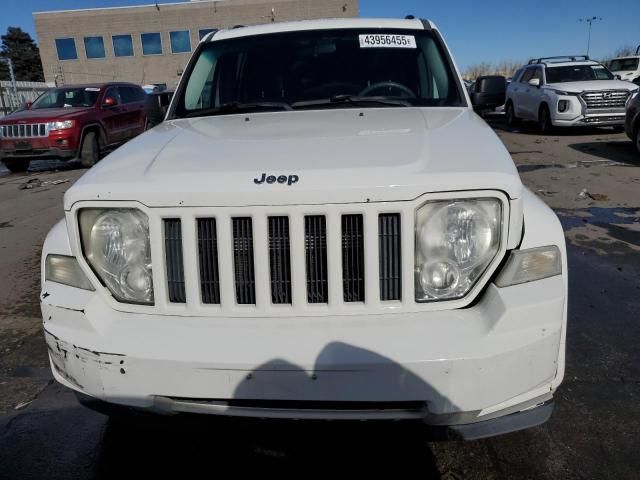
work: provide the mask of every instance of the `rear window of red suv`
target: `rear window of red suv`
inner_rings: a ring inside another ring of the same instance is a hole
[[[49,90],[39,97],[33,104],[31,109],[57,108],[90,107],[95,105],[100,92],[100,88],[86,87],[80,88],[58,88]]]

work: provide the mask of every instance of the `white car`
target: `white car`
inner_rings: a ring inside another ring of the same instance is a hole
[[[618,75],[623,80],[624,80],[636,83],[640,80],[640,48],[639,46],[635,56],[620,57],[612,59],[609,63],[609,68],[614,75]]]
[[[441,35],[431,21],[346,19],[272,24],[219,31],[198,46],[183,75],[164,122],[119,149],[90,170],[64,195],[65,218],[50,231],[42,251],[42,311],[53,375],[91,407],[120,406],[164,414],[190,413],[299,419],[419,419],[465,438],[478,438],[534,426],[549,418],[554,394],[564,376],[567,296],[567,264],[563,231],[555,214],[522,184],[511,157],[493,131],[477,116]],[[487,77],[473,98],[484,108],[504,102],[504,78]]]
[[[553,57],[534,59],[516,72],[507,90],[506,112],[507,124],[512,127],[522,120],[538,122],[541,132],[548,133],[555,127],[598,126],[612,126],[622,130],[625,119],[625,105],[638,86],[626,81],[616,80],[611,72],[604,66],[583,56],[577,57]]]

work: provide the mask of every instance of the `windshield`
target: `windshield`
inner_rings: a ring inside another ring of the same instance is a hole
[[[574,66],[564,66],[550,67],[546,68],[546,77],[547,83],[556,83],[573,82],[599,80],[610,80],[615,78],[603,65],[576,65]]]
[[[32,105],[30,109],[61,108],[88,107],[95,105],[100,92],[100,88],[85,87],[87,88],[58,88],[49,90],[39,97]]]
[[[395,30],[373,33],[368,30],[349,29],[283,33],[237,38],[204,44],[190,71],[177,103],[175,116],[179,117],[238,112],[233,108],[222,108],[230,105],[287,110],[294,108],[333,108],[379,106],[454,106],[465,105],[455,76],[440,44],[429,31]]]
[[[633,71],[637,69],[640,59],[636,58],[624,58],[622,59],[616,59],[612,60],[609,66],[611,71]]]

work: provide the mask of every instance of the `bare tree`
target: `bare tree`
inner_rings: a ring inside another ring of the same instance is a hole
[[[636,50],[637,49],[630,45],[625,45],[620,47],[614,52],[612,58],[631,56],[635,54]]]
[[[524,62],[513,60],[504,60],[496,64],[494,64],[487,62],[482,62],[469,66],[465,71],[463,75],[467,80],[476,80],[479,76],[490,75],[500,75],[508,77],[511,77],[515,72]]]

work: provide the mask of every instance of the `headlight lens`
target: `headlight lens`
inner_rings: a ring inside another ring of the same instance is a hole
[[[118,301],[129,303],[154,304],[153,290],[148,218],[144,213],[136,209],[82,209],[79,215],[80,230],[84,255],[94,271]]]
[[[50,122],[48,123],[49,129],[50,130],[61,130],[68,129],[72,128],[74,124],[73,120],[67,120],[65,121],[58,121]]]
[[[501,202],[493,197],[485,199],[466,199],[428,202],[416,212],[416,247],[415,270],[416,301],[423,302],[461,298],[468,293],[499,251],[502,225],[502,211]]]

